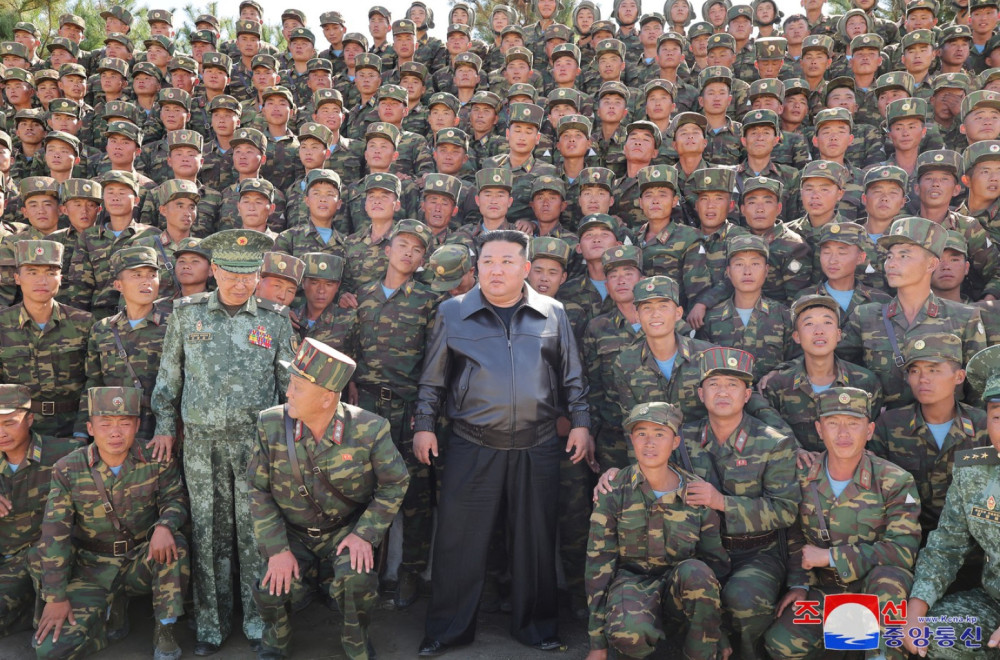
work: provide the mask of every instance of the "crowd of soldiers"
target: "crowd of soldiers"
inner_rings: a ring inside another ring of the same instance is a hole
[[[84,19],[65,13],[52,36],[23,21],[1,39],[0,237],[0,636],[30,629],[38,658],[85,657],[128,635],[130,597],[153,594],[155,660],[180,658],[175,625],[185,615],[194,627],[199,657],[217,653],[237,623],[259,659],[274,660],[292,653],[291,615],[319,596],[341,613],[343,650],[351,659],[375,657],[368,629],[374,607],[403,610],[431,591],[431,574],[451,570],[430,560],[450,433],[474,442],[458,424],[417,411],[430,386],[424,359],[444,300],[479,295],[480,249],[506,230],[527,234],[526,287],[560,302],[573,332],[559,340],[584,366],[589,414],[565,409],[554,425],[568,446],[556,481],[544,485],[557,505],[562,607],[589,626],[590,657],[805,658],[823,652],[822,624],[800,622],[798,603],[844,593],[876,594],[882,604],[900,604],[904,638],[883,637],[867,657],[1000,657],[1000,105],[1000,1],[951,0],[955,20],[942,24],[937,0],[909,0],[898,24],[876,16],[877,0],[856,0],[845,15],[825,15],[823,0],[802,0],[804,13],[784,17],[773,0],[707,0],[699,9],[682,0],[643,14],[640,0],[616,0],[609,20],[592,0],[576,3],[569,26],[554,21],[560,0],[532,0],[530,18],[497,4],[480,41],[474,6],[457,1],[436,39],[433,9],[416,0],[401,18],[373,5],[365,35],[334,10],[320,14],[320,37],[296,8],[281,13],[285,52],[262,41],[263,7],[241,0],[234,41],[222,41],[217,16],[199,15],[186,45],[169,10],[148,10],[149,38],[137,45],[129,35],[136,19],[120,5],[105,10],[104,48],[83,52]],[[507,510],[493,532],[478,612],[510,610],[511,528],[526,523]],[[978,616],[956,639],[924,633],[927,619]],[[516,372],[562,390],[557,369],[526,362]],[[447,372],[455,392],[491,373]],[[435,430],[442,441],[431,453],[414,437]],[[430,639],[419,655],[440,655],[453,645]],[[574,452],[582,420],[590,437]],[[549,635],[536,648],[564,648]]]

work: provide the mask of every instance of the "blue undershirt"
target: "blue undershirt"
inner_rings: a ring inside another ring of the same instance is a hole
[[[851,479],[843,480],[836,480],[831,477],[828,467],[826,467],[826,474],[831,485],[831,489],[836,497],[839,497],[848,484],[852,481]]]
[[[676,358],[676,353],[667,360],[655,360],[661,372],[667,380],[670,380],[672,376],[672,372]]]
[[[824,283],[824,288],[829,295],[836,300],[842,310],[847,311],[854,294],[854,290],[844,291],[838,290],[831,287],[828,282]]]
[[[601,281],[590,278],[590,280],[601,296],[602,301],[606,299],[608,294],[606,280]]]
[[[933,436],[939,450],[940,450],[947,435],[953,425],[953,420],[948,421],[948,422],[940,424],[932,424],[928,423],[927,425]]]
[[[135,320],[129,319],[129,323],[130,325],[133,329],[140,323],[145,319],[139,319]]]
[[[825,391],[831,388],[833,384],[823,385],[817,385],[810,382],[810,385],[812,389],[813,393],[817,394]]]
[[[387,300],[388,299],[394,294],[397,289],[393,289],[387,288],[383,283],[381,286],[385,296]]]
[[[744,326],[748,324],[750,319],[751,313],[753,312],[753,308],[745,309],[740,308],[736,308],[737,313],[741,319]]]
[[[325,244],[328,244],[332,237],[333,232],[333,228],[319,227],[317,225],[316,230]]]
[[[118,465],[120,466],[109,466],[109,468],[116,477],[120,474],[122,467],[122,466]]]
[[[15,464],[8,462],[9,467],[10,466],[12,473],[16,473],[20,466],[20,464]]]
[[[639,323],[633,323],[631,325],[634,332],[638,332],[641,328],[641,324]]]

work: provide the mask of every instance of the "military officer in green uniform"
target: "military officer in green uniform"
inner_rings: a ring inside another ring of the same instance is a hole
[[[259,410],[276,404],[289,376],[279,362],[293,357],[296,345],[287,307],[253,296],[265,252],[273,245],[270,237],[250,230],[225,230],[203,240],[199,246],[212,252],[212,270],[219,288],[215,291],[178,299],[169,322],[151,406],[157,418],[153,455],[158,459],[170,456],[175,448],[179,422],[183,422],[184,440],[183,453],[185,477],[189,490],[199,493],[192,510],[192,538],[199,549],[194,560],[194,590],[198,641],[195,652],[206,655],[217,651],[231,631],[233,588],[230,558],[238,553],[240,570],[239,591],[243,605],[243,632],[252,643],[260,638],[262,625],[253,600],[253,585],[262,571],[262,560],[254,543],[245,476]]]
[[[286,602],[303,603],[311,586],[306,578],[310,573],[327,572],[333,579],[323,585],[344,616],[341,641],[348,658],[374,660],[375,654],[367,631],[377,594],[377,576],[374,570],[374,547],[381,542],[403,499],[409,479],[404,461],[393,443],[387,419],[341,401],[341,393],[355,370],[353,359],[314,339],[306,338],[288,369],[291,375],[285,406],[274,406],[259,413],[258,438],[248,469],[250,508],[254,522],[254,537],[268,567],[253,593],[265,624],[259,660],[277,660],[288,655],[292,630]]]

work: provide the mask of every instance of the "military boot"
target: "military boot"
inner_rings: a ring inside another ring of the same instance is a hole
[[[121,640],[128,636],[130,629],[128,613],[129,598],[123,594],[118,594],[113,597],[111,606],[109,611],[107,623],[107,637],[110,642],[116,642]]]
[[[174,623],[168,624],[164,624],[157,620],[154,632],[154,660],[176,660],[181,657],[182,651],[175,638],[174,631]]]

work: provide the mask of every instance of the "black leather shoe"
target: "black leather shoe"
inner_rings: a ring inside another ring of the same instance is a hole
[[[554,651],[563,648],[562,642],[557,638],[554,637],[545,639],[540,642],[533,644],[532,648],[543,651]]]
[[[435,657],[448,651],[451,647],[438,640],[433,640],[429,638],[425,638],[421,643],[418,652],[418,656],[423,657]]]
[[[196,656],[212,656],[220,650],[220,646],[212,643],[198,641],[195,646],[194,652]]]

